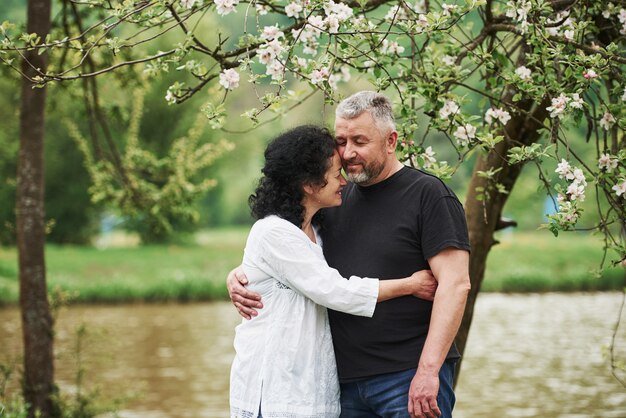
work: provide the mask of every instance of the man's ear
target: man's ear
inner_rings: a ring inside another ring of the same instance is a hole
[[[390,153],[395,153],[395,152],[397,145],[398,134],[396,130],[392,130],[389,134],[386,139],[386,144],[387,148]]]

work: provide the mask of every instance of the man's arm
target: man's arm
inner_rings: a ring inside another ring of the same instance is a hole
[[[263,308],[261,297],[258,293],[247,290],[244,286],[249,284],[241,266],[238,266],[228,274],[226,282],[229,295],[232,302],[241,316],[247,319],[250,319],[259,313],[255,310]]]
[[[454,340],[462,319],[468,294],[470,289],[469,266],[469,255],[467,251],[454,248],[447,248],[428,260],[432,271],[438,282],[438,286],[434,298],[431,319],[427,338],[419,362],[417,372],[411,383],[409,394],[409,413],[412,418],[424,416],[430,418],[440,416],[440,411],[436,401],[439,388],[439,371]]]

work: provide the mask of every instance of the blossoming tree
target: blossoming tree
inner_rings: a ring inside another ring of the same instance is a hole
[[[182,103],[204,89],[213,92],[201,110],[216,130],[240,116],[257,124],[275,115],[282,115],[320,90],[329,104],[341,98],[337,86],[359,77],[370,81],[372,89],[385,91],[395,98],[402,159],[445,178],[454,175],[461,165],[471,160],[475,167],[467,191],[465,205],[472,247],[470,271],[472,288],[457,343],[463,351],[471,322],[474,303],[484,275],[487,256],[495,241],[493,232],[507,225],[500,216],[524,165],[535,166],[538,181],[557,206],[546,227],[555,234],[576,229],[583,218],[582,204],[589,193],[593,196],[596,223],[590,227],[603,233],[609,262],[616,264],[625,260],[624,229],[626,225],[626,152],[623,132],[626,128],[626,2],[590,0],[471,0],[449,4],[442,1],[366,0],[64,0],[61,18],[72,8],[90,16],[88,25],[61,24],[44,39],[36,33],[21,33],[6,21],[1,27],[0,60],[19,71],[15,62],[30,50],[64,57],[60,65],[43,71],[34,66],[22,75],[35,86],[92,78],[130,66],[138,67],[149,78],[174,68],[189,75],[170,86],[163,96],[170,103]],[[227,114],[225,104],[233,90],[246,88],[257,97],[258,105],[237,116]],[[138,49],[173,31],[181,33],[181,41],[169,48],[142,55]],[[214,13],[228,23],[208,33],[197,30],[198,23]],[[438,161],[436,154],[445,152],[454,157],[452,162]]]

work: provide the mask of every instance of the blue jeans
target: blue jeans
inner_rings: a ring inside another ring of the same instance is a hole
[[[411,382],[416,372],[416,368],[409,370],[379,375],[354,382],[341,384],[341,418],[408,418],[408,394]],[[446,360],[442,366],[439,373],[440,384],[437,402],[442,413],[441,418],[451,418],[454,405],[456,399],[452,388],[455,370],[456,360]]]

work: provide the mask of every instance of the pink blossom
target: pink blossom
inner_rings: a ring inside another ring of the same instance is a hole
[[[598,74],[592,69],[587,70],[583,71],[583,77],[586,79],[594,79],[598,77]]]

